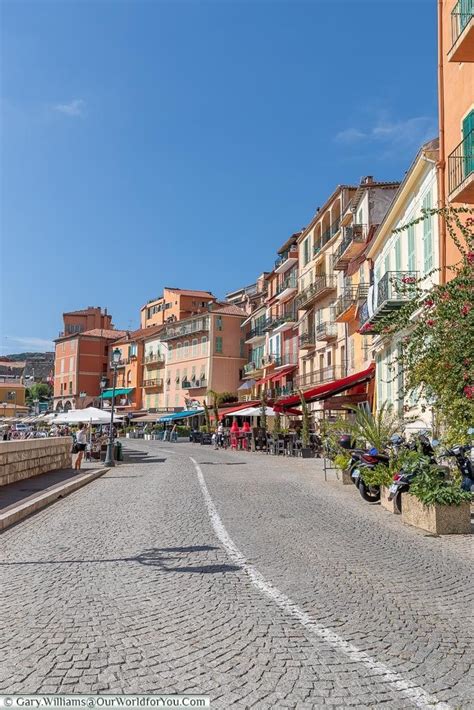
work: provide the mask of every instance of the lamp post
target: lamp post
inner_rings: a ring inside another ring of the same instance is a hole
[[[112,351],[112,360],[111,365],[113,369],[113,384],[111,408],[111,417],[106,457],[104,464],[106,466],[111,467],[115,466],[113,451],[114,437],[113,426],[113,422],[115,402],[114,403],[117,374],[117,367],[121,358],[121,350],[117,348]]]
[[[107,380],[105,376],[103,376],[100,381],[101,397],[101,399],[100,408],[103,409],[103,396],[104,388],[105,390],[107,384]]]

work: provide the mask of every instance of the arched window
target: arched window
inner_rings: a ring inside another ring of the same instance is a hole
[[[207,354],[207,344],[208,340],[207,336],[203,336],[201,339],[201,354],[203,355]]]

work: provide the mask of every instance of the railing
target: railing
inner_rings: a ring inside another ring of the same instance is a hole
[[[266,330],[272,330],[281,325],[285,323],[289,323],[297,321],[297,314],[296,309],[291,309],[290,311],[286,312],[281,315],[267,321]]]
[[[316,336],[314,331],[307,331],[299,336],[299,346],[301,347],[305,347],[309,345],[315,345],[316,341]]]
[[[266,367],[272,364],[278,367],[281,363],[281,359],[279,356],[272,354],[267,354],[269,355],[264,355],[261,360],[261,363],[262,367]]]
[[[331,224],[329,228],[325,230],[315,244],[313,248],[313,254],[317,255],[321,250],[331,239],[339,230],[340,226],[340,216]]]
[[[195,380],[183,380],[182,383],[182,389],[194,389],[207,387],[207,380],[205,379],[199,379]]]
[[[474,171],[474,128],[461,142],[448,157],[448,190],[449,194],[453,193]]]
[[[292,289],[297,288],[297,277],[296,273],[292,273],[290,276],[283,280],[281,284],[277,287],[276,295],[280,294],[288,288]]]
[[[404,302],[409,300],[413,297],[413,293],[408,289],[409,285],[415,283],[417,275],[416,272],[403,272],[387,271],[377,284],[377,309],[390,302]]]
[[[451,15],[452,46],[454,46],[474,15],[474,0],[459,0],[452,10]]]
[[[278,257],[275,261],[275,269],[282,265],[287,259],[292,258],[297,258],[298,256],[298,250],[297,248],[293,248],[286,251]]]
[[[337,263],[352,243],[364,243],[367,236],[367,226],[363,224],[355,224],[352,226],[344,228],[343,233],[343,238],[341,243],[333,255],[332,260],[333,269]]]
[[[319,275],[311,285],[298,294],[296,301],[297,307],[301,307],[310,302],[319,294],[328,289],[332,289],[336,288],[336,281],[334,276],[324,275]]]
[[[316,339],[327,339],[337,337],[338,333],[337,325],[333,323],[328,322],[325,322],[317,324],[316,329]]]
[[[338,317],[347,310],[355,303],[359,300],[366,297],[368,292],[368,284],[359,284],[358,286],[346,288],[341,296],[340,295],[336,302],[335,313],[336,318]]]
[[[284,366],[285,365],[297,365],[298,363],[298,354],[296,353],[285,353],[287,354],[283,354],[280,358],[280,365]]]
[[[294,393],[294,388],[293,384],[289,384],[282,387],[275,387],[275,391],[274,393],[275,397],[281,397],[290,395]]]
[[[167,340],[203,331],[209,331],[210,327],[210,322],[209,318],[201,318],[190,323],[174,327],[168,327],[164,333],[159,336],[163,340]]]
[[[257,370],[257,366],[255,362],[251,361],[251,362],[245,364],[243,370],[246,375]]]
[[[145,356],[144,361],[145,364],[154,363],[165,362],[164,355],[158,352],[156,353],[151,353]]]
[[[150,379],[147,379],[143,381],[143,385],[145,388],[152,387],[161,387],[163,384],[163,380],[160,378],[154,378]]]
[[[264,336],[266,332],[268,326],[269,318],[260,323],[250,330],[248,334],[246,339],[249,340],[256,337]]]
[[[313,386],[338,379],[345,375],[344,368],[337,366],[328,366],[328,367],[299,375],[296,378],[296,385],[300,388]]]

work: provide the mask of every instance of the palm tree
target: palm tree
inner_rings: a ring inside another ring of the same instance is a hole
[[[393,435],[400,431],[403,424],[397,413],[393,411],[393,406],[384,401],[378,411],[374,414],[367,409],[358,407],[354,405],[348,405],[347,408],[354,412],[354,420],[347,425],[355,439],[362,440],[372,446],[382,451]]]

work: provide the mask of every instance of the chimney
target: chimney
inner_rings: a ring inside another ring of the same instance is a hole
[[[364,184],[368,185],[369,184],[373,184],[374,180],[373,176],[369,175],[364,178],[363,183]]]

